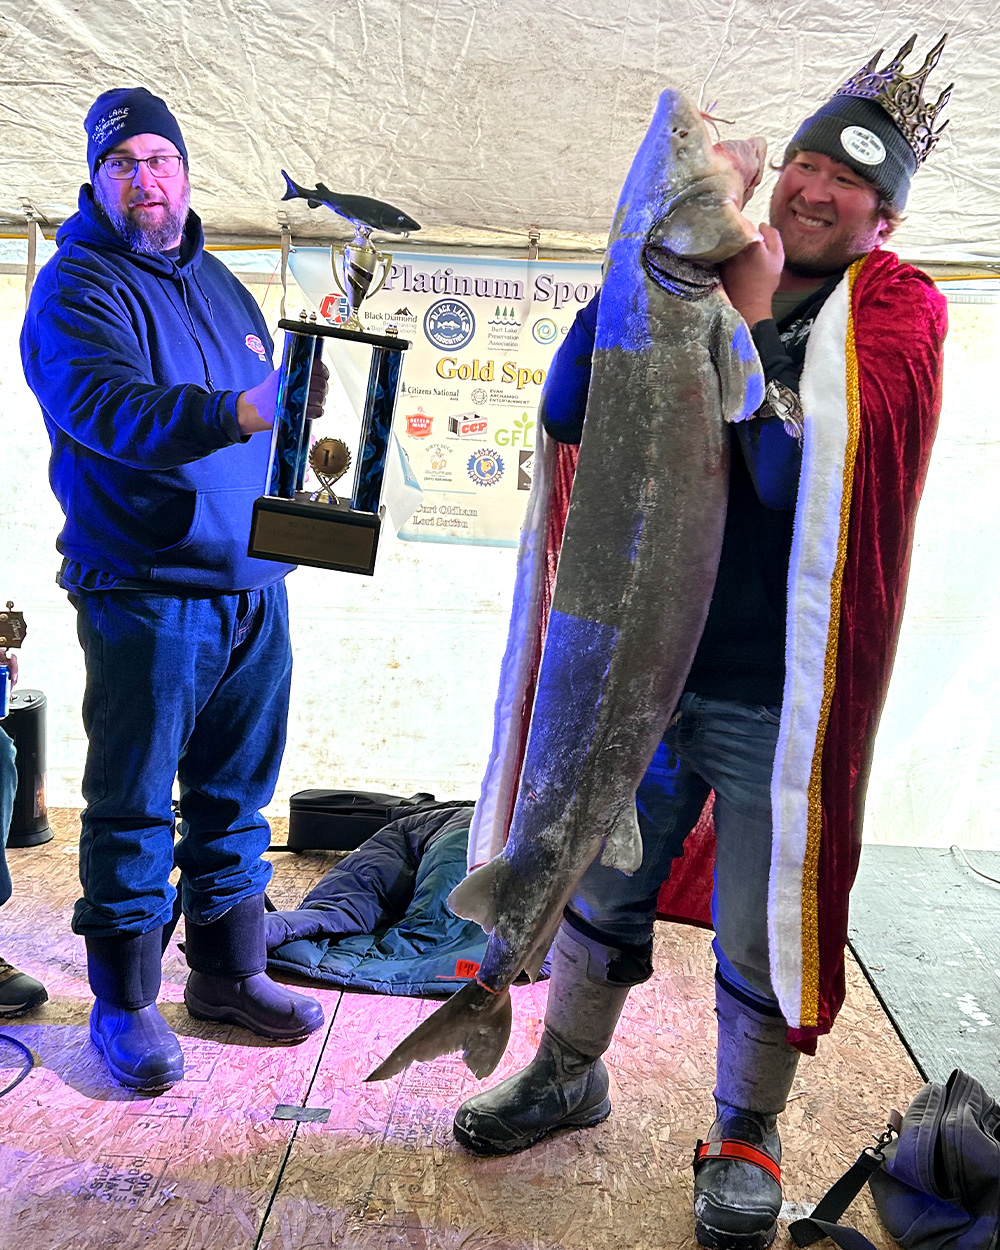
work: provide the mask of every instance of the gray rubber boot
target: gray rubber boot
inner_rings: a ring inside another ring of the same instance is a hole
[[[464,1102],[456,1113],[453,1130],[458,1143],[480,1155],[504,1155],[522,1151],[556,1130],[594,1126],[608,1117],[611,1109],[608,1072],[600,1056],[607,1050],[631,985],[610,984],[607,980],[607,965],[616,952],[581,936],[563,922],[551,951],[551,976],[544,1030],[536,1056],[526,1067],[495,1087]]]
[[[718,1024],[717,1082],[715,1096],[717,1115],[696,1157],[694,1193],[695,1223],[698,1243],[713,1250],[765,1250],[775,1238],[781,1202],[780,1169],[781,1147],[776,1125],[778,1114],[784,1110],[800,1053],[786,1041],[787,1023],[780,1014],[768,1014],[736,996],[716,977],[716,997]],[[754,1148],[766,1157],[759,1163],[732,1157],[712,1157],[714,1148],[724,1153],[727,1147],[717,1143],[736,1143]],[[775,1175],[766,1170],[767,1159],[773,1162]]]

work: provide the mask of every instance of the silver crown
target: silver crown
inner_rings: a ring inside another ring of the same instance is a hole
[[[932,126],[948,101],[954,84],[947,86],[933,106],[924,102],[923,93],[927,78],[937,64],[948,36],[944,34],[928,55],[920,70],[911,76],[903,73],[903,62],[913,49],[917,35],[911,36],[891,61],[881,69],[876,68],[885,49],[879,49],[865,66],[844,83],[834,94],[838,96],[851,96],[875,101],[888,113],[902,133],[915,154],[917,167],[923,162],[935,146],[947,124],[947,120],[935,131]]]

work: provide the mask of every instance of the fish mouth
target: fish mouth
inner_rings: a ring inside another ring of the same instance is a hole
[[[719,287],[720,280],[717,268],[714,264],[686,259],[657,244],[647,243],[642,250],[642,263],[649,277],[661,287],[677,298],[692,302],[705,298]]]

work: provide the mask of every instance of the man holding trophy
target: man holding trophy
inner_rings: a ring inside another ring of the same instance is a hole
[[[88,675],[83,710],[88,742],[80,855],[82,888],[72,925],[86,940],[89,979],[96,998],[90,1033],[116,1081],[141,1091],[166,1088],[184,1075],[180,1043],[157,1011],[161,956],[175,907],[170,871],[179,866],[189,974],[184,1002],[195,1017],[237,1024],[265,1037],[297,1041],[322,1025],[319,1003],[271,982],[265,973],[264,894],[272,869],[261,857],[270,835],[260,811],[272,798],[284,746],[291,667],[283,564],[245,555],[253,503],[265,481],[280,377],[271,367],[271,339],[255,301],[221,263],[205,252],[200,219],[189,211],[188,155],[178,123],[164,102],[141,87],[104,92],[85,119],[91,182],[80,189],[79,211],[58,230],[58,253],[40,270],[20,340],[26,377],[42,409],[52,448],[49,479],[67,517],[56,546],[64,558],[57,578],[75,606]],[[320,416],[328,374],[317,358],[307,380],[306,417]],[[180,782],[180,837],[175,846],[171,786]]]

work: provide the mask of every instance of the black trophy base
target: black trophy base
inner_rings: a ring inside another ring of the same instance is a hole
[[[378,514],[354,511],[344,505],[311,502],[306,497],[294,500],[265,496],[257,499],[254,504],[248,554],[253,557],[372,576],[384,508]]]

